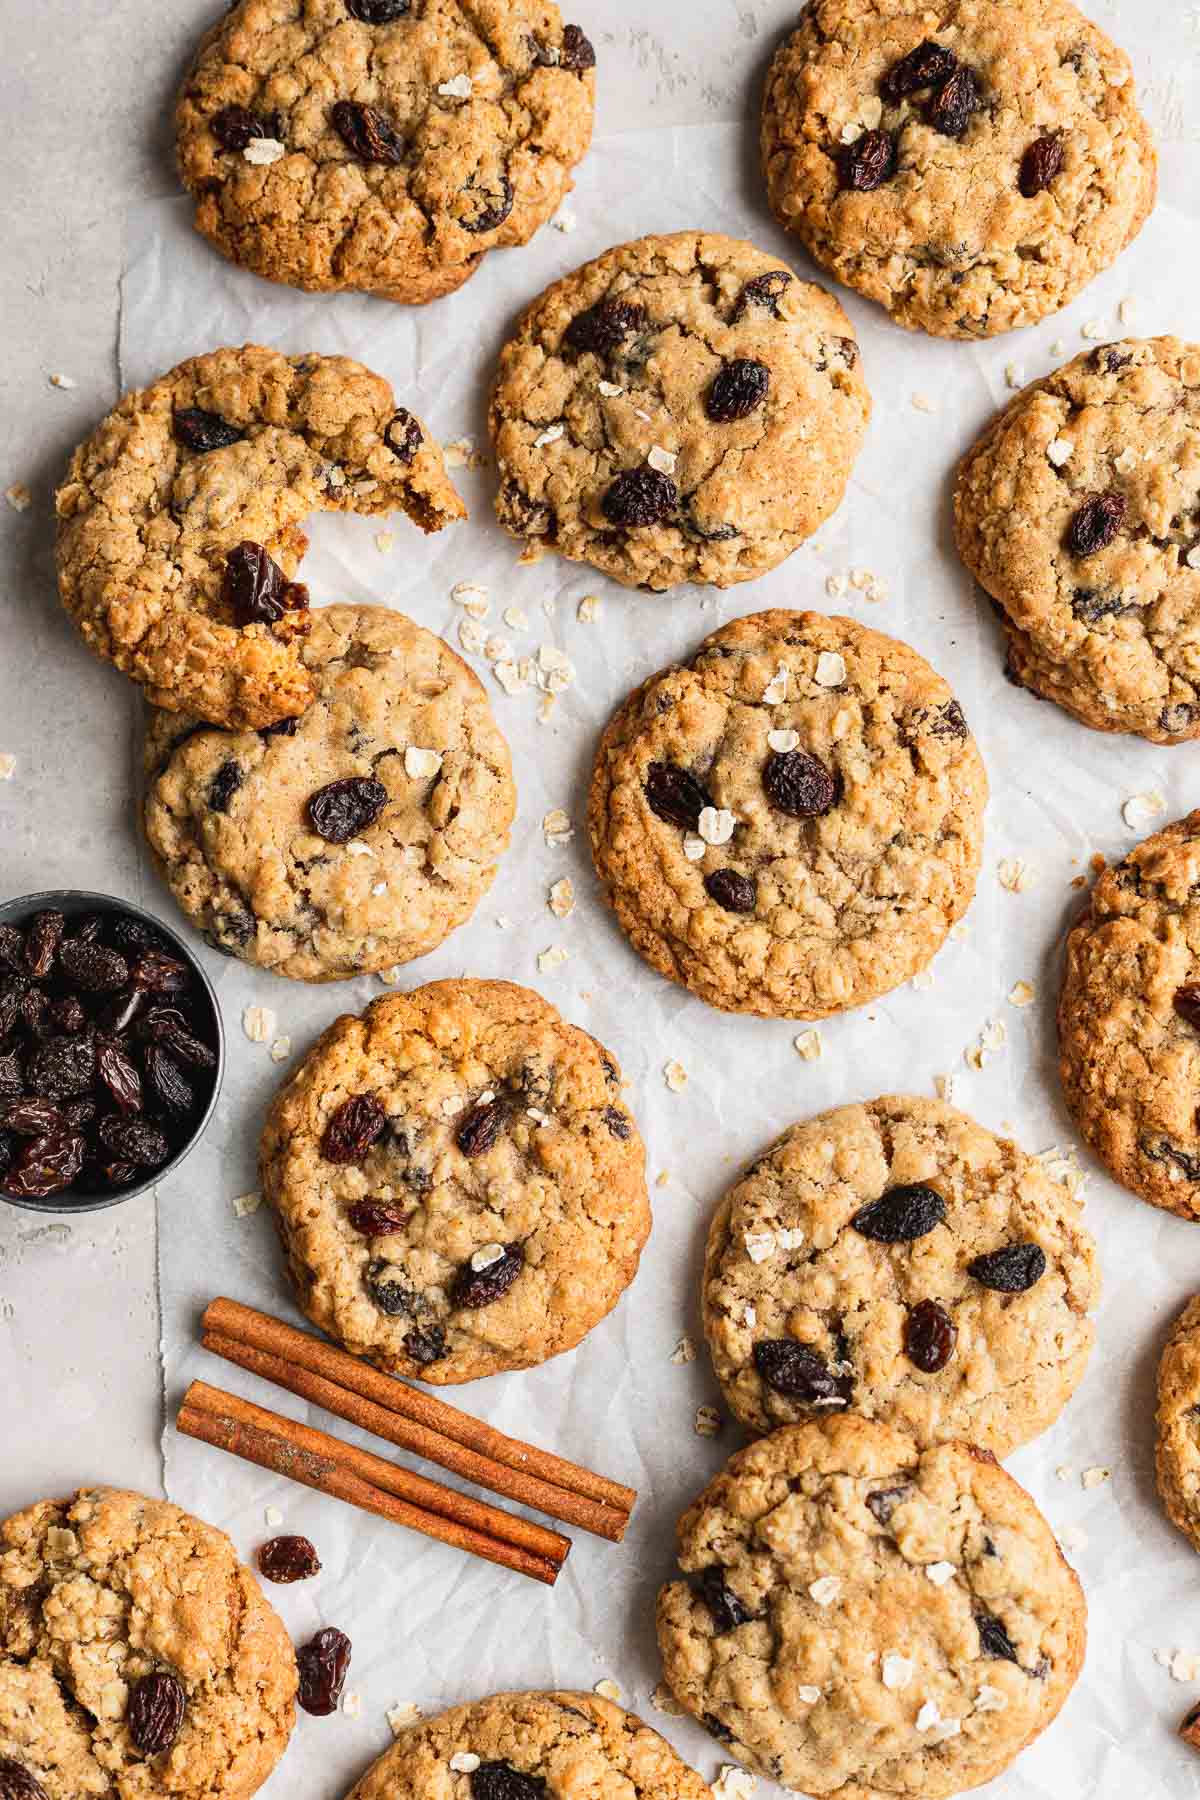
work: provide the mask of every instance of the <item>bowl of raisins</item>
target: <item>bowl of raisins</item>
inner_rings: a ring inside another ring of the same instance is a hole
[[[215,992],[193,952],[175,932],[144,910],[111,896],[65,889],[32,895],[0,904],[0,1201],[40,1212],[96,1211],[119,1203],[158,1183],[177,1167],[202,1135],[216,1105],[224,1069],[224,1032]]]

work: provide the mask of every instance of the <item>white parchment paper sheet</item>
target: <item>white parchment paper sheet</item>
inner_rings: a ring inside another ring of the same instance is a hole
[[[649,1711],[659,1677],[652,1622],[655,1587],[672,1569],[674,1518],[741,1440],[731,1424],[715,1443],[694,1434],[698,1404],[719,1399],[702,1346],[696,1301],[703,1235],[714,1204],[735,1172],[796,1117],[885,1091],[932,1092],[936,1075],[954,1071],[960,1103],[994,1128],[1010,1129],[1026,1147],[1073,1141],[1056,1086],[1052,1018],[1062,929],[1080,896],[1070,887],[1095,851],[1119,857],[1140,834],[1125,826],[1121,804],[1131,795],[1160,789],[1170,817],[1195,803],[1197,749],[1156,747],[1090,733],[1003,679],[1000,631],[952,555],[949,493],[954,462],[1008,392],[1006,370],[1031,380],[1087,346],[1082,326],[1121,336],[1117,309],[1132,294],[1139,303],[1131,330],[1198,335],[1191,222],[1161,208],[1134,249],[1066,313],[1034,330],[979,346],[948,344],[901,333],[870,306],[841,295],[856,321],[876,415],[843,508],[808,547],[759,582],[723,593],[630,594],[586,569],[553,559],[524,570],[491,517],[492,470],[457,472],[473,518],[426,541],[401,518],[383,555],[367,521],[316,519],[304,572],[315,599],[388,602],[456,642],[461,615],[450,589],[463,579],[491,589],[490,626],[525,656],[544,642],[562,648],[578,677],[546,724],[537,721],[537,696],[506,697],[475,658],[514,751],[520,810],[512,847],[477,917],[431,957],[411,967],[404,985],[459,974],[507,976],[535,987],[619,1054],[647,1143],[656,1228],[635,1287],[577,1353],[527,1373],[459,1389],[454,1398],[508,1432],[525,1436],[636,1485],[642,1493],[623,1548],[579,1537],[553,1593],[264,1476],[166,1429],[168,1493],[229,1531],[245,1556],[269,1534],[264,1509],[277,1506],[289,1529],[310,1534],[324,1561],[321,1577],[271,1595],[299,1641],[325,1623],[348,1631],[355,1647],[348,1691],[361,1696],[361,1713],[300,1722],[290,1757],[265,1791],[291,1800],[334,1800],[390,1740],[385,1710],[403,1699],[427,1711],[507,1686],[589,1686],[612,1677],[685,1754],[710,1776],[721,1762],[717,1746],[690,1723]],[[720,624],[767,605],[833,607],[824,587],[829,575],[868,569],[891,586],[881,604],[853,587],[837,608],[915,644],[952,683],[979,738],[994,791],[979,893],[960,939],[939,954],[931,985],[822,1025],[824,1057],[803,1062],[792,1046],[797,1026],[723,1016],[647,971],[600,904],[582,828],[589,765],[598,730],[626,690]],[[1089,1222],[1102,1244],[1107,1283],[1099,1347],[1083,1389],[1053,1432],[1011,1460],[1060,1532],[1067,1533],[1091,1606],[1091,1648],[1084,1676],[1058,1725],[991,1789],[1001,1800],[1200,1795],[1200,1762],[1170,1735],[1188,1697],[1155,1660],[1155,1649],[1199,1648],[1198,1567],[1156,1508],[1152,1476],[1152,1372],[1166,1324],[1200,1276],[1200,1234],[1124,1196],[1090,1165]],[[147,205],[131,217],[120,353],[124,388],[152,379],[187,354],[253,339],[288,351],[342,352],[363,360],[391,380],[444,442],[472,434],[486,450],[486,392],[494,358],[522,303],[588,256],[646,232],[703,226],[747,235],[809,275],[801,252],[766,217],[754,177],[750,133],[730,126],[615,136],[598,144],[581,170],[568,232],[548,227],[528,250],[494,254],[460,294],[416,312],[353,296],[318,298],[273,287],[230,267],[191,232],[184,202]],[[384,989],[374,979],[310,990],[208,955],[230,1032],[230,1067],[219,1113],[202,1149],[164,1186],[160,1208],[164,1380],[170,1409],[189,1379],[202,1376],[304,1417],[304,1408],[197,1349],[197,1316],[218,1291],[292,1317],[269,1217],[234,1218],[231,1200],[251,1188],[260,1114],[276,1083],[338,1011],[360,1008]],[[249,1003],[273,1008],[292,1058],[280,1066],[240,1028]],[[991,1019],[1007,1025],[1007,1045],[980,1073],[964,1065],[964,1052]],[[541,818],[561,806],[577,825],[567,847],[547,848]],[[547,910],[549,886],[569,874],[579,905],[565,922]],[[997,865],[1026,858],[1035,886],[1013,895],[1000,886]],[[1005,1000],[1017,980],[1037,989],[1036,1005],[1018,1011]],[[684,1093],[669,1091],[664,1064],[679,1059],[691,1077]],[[1096,1464],[1113,1469],[1112,1481],[1085,1491],[1079,1475]],[[672,1363],[681,1333],[701,1343],[691,1366]],[[548,976],[537,954],[554,944],[570,959]],[[528,614],[528,631],[513,632],[500,619],[507,605]],[[583,595],[600,595],[599,619],[580,622]]]

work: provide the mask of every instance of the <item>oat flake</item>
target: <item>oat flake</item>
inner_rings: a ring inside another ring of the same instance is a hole
[[[269,1528],[276,1529],[284,1523],[284,1515],[278,1507],[272,1505],[267,1507],[264,1512],[264,1519],[266,1524]]]
[[[794,1048],[803,1060],[812,1062],[821,1059],[823,1052],[823,1042],[819,1030],[809,1029],[794,1038]]]
[[[841,1578],[831,1575],[820,1578],[809,1586],[808,1593],[815,1603],[823,1608],[827,1608],[837,1600],[842,1588]]]
[[[562,809],[553,809],[543,816],[542,826],[545,842],[551,847],[564,845],[570,841],[574,834],[574,830],[567,812]]]
[[[471,75],[466,72],[461,72],[449,80],[439,84],[437,90],[440,95],[452,98],[467,99],[471,97],[473,90],[473,81]]]
[[[822,1696],[821,1688],[810,1685],[801,1685],[796,1691],[798,1699],[804,1704],[813,1705],[819,1702]]]
[[[378,532],[374,539],[377,550],[382,554],[390,553],[394,547],[395,539],[393,532]]]
[[[586,595],[578,603],[577,616],[580,623],[592,623],[597,619],[600,609],[600,600],[598,595]]]
[[[534,448],[540,448],[545,447],[561,439],[565,434],[565,426],[559,422],[548,427],[534,439]]]
[[[944,1587],[957,1573],[956,1565],[947,1561],[939,1561],[926,1566],[925,1571],[927,1578],[937,1587]]]
[[[489,1243],[473,1253],[470,1259],[470,1266],[474,1272],[481,1273],[503,1259],[505,1252],[504,1247],[498,1243]]]
[[[503,613],[503,621],[511,630],[519,631],[528,630],[528,617],[522,609],[516,606],[508,606]]]
[[[1007,890],[1014,893],[1024,892],[1034,885],[1036,877],[1030,864],[1023,857],[1005,858],[998,864],[997,873],[1001,885]]]
[[[762,697],[762,703],[773,707],[787,699],[790,681],[790,673],[785,665],[780,664],[765,688]]]
[[[1111,1479],[1111,1469],[1101,1466],[1093,1466],[1083,1471],[1081,1478],[1081,1484],[1085,1490],[1091,1490],[1103,1485]]]
[[[551,886],[548,901],[549,910],[558,918],[566,918],[574,911],[575,901],[573,883],[569,877],[563,877]]]
[[[737,822],[735,815],[727,809],[720,809],[709,806],[702,809],[698,822],[699,835],[706,844],[720,847],[731,840]]]
[[[677,462],[677,455],[656,444],[651,449],[647,457],[648,465],[658,472],[670,475],[674,474]]]
[[[1072,440],[1059,437],[1054,439],[1048,446],[1046,453],[1048,459],[1055,467],[1060,468],[1066,465],[1073,455],[1075,446]]]
[[[456,1752],[449,1760],[448,1767],[455,1773],[473,1774],[481,1767],[481,1758],[473,1752],[467,1751]]]
[[[823,652],[818,657],[814,677],[818,685],[828,688],[835,688],[842,685],[846,678],[846,665],[844,659],[839,653]]]
[[[721,1431],[723,1423],[720,1413],[713,1405],[702,1405],[697,1410],[694,1422],[695,1433],[700,1436],[710,1438],[717,1436]]]
[[[255,1005],[245,1007],[242,1017],[243,1029],[247,1038],[254,1042],[264,1042],[274,1035],[276,1023],[276,1015],[271,1009]]]
[[[997,1712],[1005,1710],[1008,1705],[1008,1698],[1002,1691],[985,1683],[978,1691],[975,1700],[975,1709],[980,1712]]]
[[[246,145],[242,153],[245,161],[256,166],[269,166],[282,159],[286,153],[284,144],[276,139],[268,137],[252,138]]]
[[[442,768],[443,754],[432,749],[409,746],[405,750],[404,757],[406,774],[413,779],[429,778],[437,775]]]
[[[799,733],[789,729],[781,729],[768,732],[767,742],[770,749],[778,754],[785,754],[797,748],[800,742]]]
[[[537,956],[537,966],[540,972],[544,974],[553,972],[565,964],[569,958],[569,952],[564,946],[550,946]]]
[[[677,1093],[684,1091],[688,1082],[688,1075],[686,1070],[678,1060],[671,1060],[666,1063],[663,1070],[664,1079],[670,1091]]]
[[[291,1037],[284,1036],[279,1038],[272,1044],[270,1053],[272,1061],[278,1063],[286,1060],[291,1051]]]
[[[699,861],[704,858],[707,848],[704,839],[697,834],[689,832],[685,834],[683,845],[684,857],[690,861]]]
[[[255,1213],[262,1204],[262,1193],[252,1192],[235,1198],[232,1203],[235,1216],[240,1219]]]
[[[844,599],[848,591],[849,584],[847,576],[843,574],[833,574],[828,577],[825,584],[826,595],[831,599],[838,600]]]
[[[28,510],[32,503],[32,492],[25,483],[17,482],[6,488],[4,492],[6,500],[11,508],[19,513]]]
[[[685,1717],[685,1710],[679,1703],[665,1683],[659,1683],[650,1697],[651,1704],[655,1710],[667,1716],[676,1717]]]
[[[389,1726],[395,1736],[421,1721],[423,1714],[420,1708],[412,1701],[397,1702],[385,1715]]]
[[[914,1664],[912,1660],[898,1653],[888,1652],[882,1658],[882,1680],[885,1687],[893,1691],[901,1691],[909,1685],[914,1673]]]
[[[761,1233],[745,1233],[743,1239],[744,1247],[749,1258],[754,1265],[761,1265],[775,1255],[777,1244],[775,1232],[763,1232]]]
[[[935,414],[938,409],[935,401],[927,394],[922,391],[912,394],[911,403],[914,409],[927,414]]]
[[[625,391],[620,385],[606,380],[599,380],[598,385],[598,391],[603,397],[610,398],[617,397]]]
[[[14,777],[17,766],[16,756],[10,753],[0,753],[0,780],[8,781]]]
[[[1166,800],[1160,790],[1153,789],[1146,792],[1131,796],[1122,806],[1122,816],[1125,823],[1130,829],[1139,829],[1151,820],[1166,811]]]

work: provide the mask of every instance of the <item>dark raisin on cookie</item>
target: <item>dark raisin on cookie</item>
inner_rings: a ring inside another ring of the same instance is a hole
[[[886,1528],[896,1507],[907,1497],[910,1491],[907,1486],[899,1486],[890,1489],[874,1491],[866,1496],[866,1505],[881,1526]]]
[[[712,804],[710,794],[691,773],[677,765],[654,761],[648,768],[644,791],[649,808],[659,819],[682,828],[694,830],[704,809]]]
[[[706,410],[708,418],[715,423],[731,423],[745,419],[765,403],[770,383],[770,372],[764,364],[754,359],[740,358],[726,363],[715,377],[707,395]]]
[[[789,1338],[780,1340],[761,1340],[753,1346],[753,1359],[757,1372],[765,1383],[779,1394],[811,1405],[819,1401],[844,1400],[839,1381],[824,1358],[810,1346]]]
[[[840,146],[836,156],[841,191],[850,192],[869,192],[879,189],[895,172],[897,157],[896,143],[892,135],[880,128],[864,132],[853,144]]]
[[[678,490],[676,484],[668,475],[647,465],[638,468],[626,470],[617,476],[606,492],[601,503],[602,511],[610,523],[626,528],[645,527],[664,522],[676,511],[678,504]]]
[[[968,1265],[968,1273],[983,1286],[1002,1293],[1018,1293],[1030,1290],[1046,1273],[1047,1261],[1045,1253],[1037,1243],[1027,1242],[1007,1246],[973,1259]]]
[[[1125,496],[1116,491],[1091,495],[1074,514],[1069,525],[1066,540],[1068,550],[1073,556],[1082,559],[1092,556],[1111,544],[1125,520],[1127,505]]]
[[[210,129],[224,149],[237,153],[243,152],[252,141],[275,136],[278,129],[276,121],[262,119],[243,106],[231,105],[218,111],[210,121]]]
[[[563,334],[563,345],[578,354],[590,352],[602,357],[608,356],[619,347],[628,336],[644,332],[648,325],[648,315],[641,305],[608,298],[574,316]]]
[[[274,625],[288,612],[304,610],[308,603],[308,590],[303,584],[289,582],[283,571],[262,545],[245,539],[227,554],[223,585],[223,599],[232,612],[235,624],[242,629],[254,624]]]
[[[776,319],[780,318],[777,302],[794,277],[790,270],[770,270],[753,278],[745,284],[739,295],[732,314],[732,323],[738,323],[753,305],[767,311]]]
[[[1025,152],[1021,161],[1018,179],[1019,190],[1023,197],[1031,199],[1049,187],[1063,168],[1065,157],[1064,145],[1058,137],[1047,135],[1034,141]]]
[[[1094,624],[1105,618],[1119,616],[1127,612],[1129,608],[1119,591],[1109,592],[1078,588],[1074,592],[1071,604],[1072,613],[1081,623]]]
[[[547,1784],[544,1778],[521,1773],[506,1761],[490,1760],[479,1764],[469,1775],[471,1800],[547,1800]]]
[[[957,139],[964,135],[972,117],[979,109],[982,99],[979,81],[971,69],[961,65],[935,89],[925,107],[925,117],[930,126],[943,135]]]
[[[173,1744],[182,1724],[186,1706],[185,1690],[177,1677],[168,1672],[160,1671],[144,1676],[133,1685],[128,1705],[126,1723],[135,1747],[146,1757],[164,1753]]]
[[[310,797],[307,806],[308,818],[314,830],[327,842],[339,844],[348,842],[377,819],[387,804],[388,793],[383,784],[373,778],[351,777],[328,784]]]
[[[772,753],[763,770],[763,787],[772,806],[790,816],[800,819],[821,816],[832,810],[837,798],[837,783],[833,774],[819,759],[801,750]]]
[[[45,1788],[26,1767],[10,1757],[4,1756],[0,1758],[0,1800],[48,1800]]]
[[[897,104],[904,98],[919,90],[942,82],[952,74],[958,65],[956,54],[947,47],[927,38],[890,68],[881,80],[880,95],[890,104]]]
[[[725,1580],[725,1569],[719,1563],[701,1570],[697,1579],[698,1591],[713,1620],[716,1631],[720,1636],[732,1631],[754,1618],[753,1613],[728,1586]]]
[[[352,1227],[366,1237],[375,1238],[394,1234],[403,1230],[407,1222],[407,1216],[394,1205],[380,1201],[360,1200],[351,1205],[347,1212],[347,1218]]]
[[[514,190],[508,178],[503,176],[498,187],[487,188],[479,186],[473,179],[468,182],[464,192],[481,197],[483,203],[476,212],[460,221],[464,229],[474,234],[482,234],[496,229],[507,220],[512,211],[515,198]]]
[[[321,1153],[324,1159],[335,1164],[360,1164],[385,1129],[387,1121],[386,1110],[376,1096],[364,1093],[352,1096],[340,1103],[328,1120],[321,1137]]]
[[[632,1135],[633,1126],[631,1120],[617,1108],[610,1106],[605,1109],[604,1116],[604,1121],[611,1135],[620,1141],[628,1141]]]
[[[227,813],[233,796],[245,782],[245,769],[236,761],[228,758],[217,770],[208,787],[207,802],[210,810],[222,814]]]
[[[196,407],[178,409],[173,415],[173,433],[177,441],[186,448],[202,453],[229,446],[245,438],[245,431],[226,420],[219,414]]]
[[[455,1133],[455,1140],[462,1153],[470,1159],[484,1154],[492,1148],[500,1133],[507,1109],[504,1101],[498,1098],[478,1103],[472,1107]]]
[[[406,146],[388,119],[378,110],[357,102],[340,101],[333,106],[330,113],[330,122],[347,147],[360,161],[370,164],[398,165],[404,161],[407,153]]]
[[[593,44],[577,24],[568,24],[564,27],[560,63],[561,67],[582,74],[596,66],[596,55]]]
[[[524,1252],[519,1244],[511,1244],[503,1248],[502,1254],[493,1262],[478,1271],[470,1261],[459,1270],[450,1292],[450,1301],[453,1306],[476,1311],[490,1305],[505,1295],[514,1284],[524,1268]]]
[[[909,1311],[904,1328],[904,1347],[907,1358],[921,1373],[932,1374],[940,1372],[952,1359],[957,1341],[957,1329],[943,1307],[931,1298],[920,1302]]]
[[[924,1184],[910,1184],[896,1187],[856,1211],[848,1222],[857,1233],[874,1241],[890,1244],[915,1241],[932,1231],[945,1220],[946,1202],[937,1191]]]
[[[704,878],[704,887],[710,898],[726,911],[737,914],[753,914],[757,903],[757,883],[754,878],[742,874],[731,868],[722,868],[711,873]]]
[[[441,1326],[433,1325],[425,1327],[419,1327],[410,1332],[404,1340],[404,1348],[411,1360],[421,1366],[427,1366],[445,1358],[447,1351],[445,1332]]]
[[[370,25],[382,25],[391,23],[407,15],[411,9],[411,0],[346,0],[347,10],[354,19]]]
[[[406,465],[412,462],[423,441],[423,435],[419,423],[407,409],[400,407],[396,411],[384,431],[384,441],[399,461]]]
[[[1176,990],[1173,999],[1173,1007],[1176,1014],[1194,1029],[1200,1030],[1200,983],[1186,983]]]
[[[980,1637],[980,1654],[991,1659],[1018,1662],[1017,1652],[1002,1622],[989,1613],[979,1612],[975,1614],[975,1623]]]

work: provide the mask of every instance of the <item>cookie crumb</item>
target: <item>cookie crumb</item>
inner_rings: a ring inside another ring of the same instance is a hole
[[[1001,885],[1008,891],[1015,893],[1025,892],[1034,885],[1036,877],[1031,865],[1022,857],[1005,858],[998,864],[997,873]]]
[[[577,229],[578,219],[572,208],[564,204],[553,218],[552,222],[554,229],[565,235],[571,234]]]
[[[359,1717],[362,1709],[362,1698],[360,1693],[356,1691],[350,1691],[344,1697],[342,1703],[342,1710],[347,1717]]]
[[[1127,326],[1133,323],[1136,316],[1138,303],[1135,296],[1130,295],[1123,299],[1118,308],[1118,317],[1121,324]]]
[[[270,1053],[272,1061],[278,1063],[286,1060],[291,1051],[291,1039],[287,1036],[283,1036],[276,1039],[272,1044]]]
[[[424,1716],[420,1708],[411,1701],[397,1702],[385,1715],[388,1724],[394,1736],[399,1736],[403,1731],[420,1722]]]
[[[1060,1482],[1065,1483],[1069,1482],[1073,1476],[1073,1471],[1069,1465],[1061,1465],[1056,1468],[1056,1477]]]
[[[713,1438],[720,1434],[723,1427],[723,1421],[717,1409],[711,1405],[702,1405],[697,1410],[694,1422],[695,1433],[701,1437]]]
[[[1103,1485],[1111,1479],[1111,1469],[1103,1466],[1093,1466],[1083,1471],[1081,1477],[1081,1485],[1086,1490],[1092,1490]]]
[[[1006,365],[1004,373],[1007,386],[1014,391],[1020,390],[1024,385],[1025,378],[1023,368],[1017,363],[1011,362]]]
[[[676,1717],[686,1716],[684,1710],[665,1683],[658,1683],[650,1697],[650,1703],[655,1710],[667,1716]]]
[[[732,1765],[722,1765],[718,1776],[712,1785],[713,1800],[751,1800],[757,1789],[758,1784],[757,1777],[746,1769]]]
[[[563,877],[552,885],[549,892],[548,903],[549,908],[554,915],[561,919],[568,917],[574,911],[575,901],[573,883],[569,877]]]
[[[1077,1525],[1071,1525],[1060,1533],[1060,1542],[1063,1550],[1070,1554],[1080,1554],[1087,1549],[1089,1541],[1086,1532]],[[1194,1679],[1195,1675],[1187,1678]]]
[[[688,1072],[678,1060],[671,1060],[664,1065],[663,1074],[667,1086],[672,1092],[679,1093],[683,1092],[688,1083]]]
[[[56,372],[49,375],[49,383],[58,390],[68,391],[76,389],[78,384],[74,379],[63,373]]]
[[[258,1192],[250,1192],[234,1198],[232,1204],[235,1217],[240,1219],[255,1213],[262,1204],[262,1195]]]
[[[1129,829],[1137,830],[1166,811],[1166,799],[1158,788],[1131,796],[1122,806],[1122,818]]]
[[[843,574],[835,574],[828,577],[825,584],[826,593],[829,598],[835,600],[843,599],[847,595],[849,584],[847,576]]]
[[[1035,1159],[1050,1179],[1062,1183],[1073,1197],[1078,1197],[1086,1185],[1088,1178],[1074,1150],[1063,1151],[1057,1147],[1051,1147],[1035,1155]]]
[[[8,781],[13,779],[17,766],[16,756],[10,753],[0,753],[0,780]]]
[[[253,1042],[265,1042],[273,1036],[277,1022],[275,1013],[269,1008],[253,1005],[244,1008],[242,1018],[243,1029],[247,1038]]]
[[[1065,340],[1061,338],[1057,338],[1051,343],[1050,350],[1051,357],[1060,358],[1066,354],[1067,348],[1067,344]]]
[[[1033,1004],[1036,997],[1036,991],[1034,985],[1026,980],[1020,980],[1014,984],[1007,997],[1010,1004],[1018,1008],[1024,1008]]]
[[[546,974],[554,972],[565,964],[569,959],[569,952],[563,945],[549,946],[537,956],[537,966],[540,973]]]
[[[830,1574],[820,1578],[809,1585],[808,1592],[813,1601],[822,1608],[827,1608],[837,1600],[842,1588],[841,1578]]]
[[[28,510],[32,503],[32,492],[25,483],[17,482],[12,484],[5,489],[5,498],[10,507],[19,514]]]
[[[911,979],[910,986],[919,991],[927,991],[933,988],[935,984],[935,976],[931,967],[917,972]]]
[[[545,843],[550,847],[561,847],[570,841],[575,832],[569,817],[565,810],[556,807],[543,816],[542,827]]]
[[[1084,339],[1093,341],[1105,338],[1107,331],[1105,321],[1097,318],[1084,324],[1081,329],[1081,335]]]
[[[936,402],[927,394],[923,392],[915,392],[911,397],[911,404],[914,410],[927,414],[935,414],[938,410]]]
[[[656,1177],[656,1186],[659,1188],[664,1188],[668,1186],[670,1181],[670,1175],[668,1170],[661,1170]]]
[[[672,1364],[676,1366],[682,1366],[690,1364],[696,1360],[697,1354],[696,1346],[692,1338],[685,1334],[680,1338],[670,1359]]]

